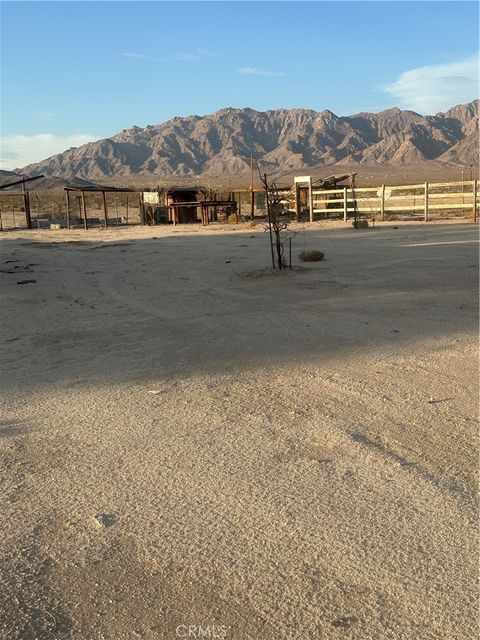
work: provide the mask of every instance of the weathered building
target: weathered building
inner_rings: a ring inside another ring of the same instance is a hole
[[[191,186],[185,187],[179,186],[152,189],[141,193],[143,208],[143,222],[149,224],[165,223],[184,224],[200,222],[205,225],[215,221],[221,221],[233,214],[237,215],[237,204],[231,193],[222,199],[218,198],[216,193],[212,193],[204,187]]]

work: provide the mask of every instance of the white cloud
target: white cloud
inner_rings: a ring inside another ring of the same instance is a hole
[[[199,56],[198,54],[186,52],[187,53],[181,53],[176,55],[175,58],[178,61],[194,61],[199,60]]]
[[[438,112],[447,110],[456,104],[468,102],[479,97],[479,57],[475,55],[463,60],[451,63],[421,67],[409,70],[401,74],[395,82],[384,86],[382,90],[394,97],[398,102],[397,106],[419,112],[423,114],[434,114]]]
[[[196,48],[195,50],[188,52],[183,52],[175,56],[175,60],[180,61],[196,61],[206,57],[216,57],[217,54],[206,49]]]
[[[137,53],[129,53],[128,52],[120,54],[124,57],[139,59],[150,59],[150,57],[146,55]]]
[[[35,117],[42,118],[51,118],[55,117],[56,114],[52,111],[38,111],[33,114]]]
[[[0,140],[0,149],[1,151],[0,168],[9,170],[22,167],[28,164],[41,161],[51,156],[64,151],[73,146],[76,147],[98,139],[98,137],[90,134],[74,134],[70,136],[63,137],[47,133],[43,133],[30,136],[18,135],[1,136]]]
[[[205,49],[199,48],[197,48],[196,51],[199,55],[203,56],[212,57],[217,57],[217,53]]]
[[[123,57],[132,59],[143,60],[166,63],[187,62],[196,61],[206,57],[216,57],[217,54],[204,49],[197,48],[197,49],[191,51],[181,52],[175,55],[171,58],[160,58],[140,53],[130,52],[126,52],[119,54]]]
[[[285,73],[266,70],[264,69],[252,67],[242,67],[238,69],[239,73],[245,74],[276,77],[285,76]]]
[[[153,57],[145,54],[129,52],[125,52],[120,54],[121,56],[133,59],[143,60],[147,60],[157,62],[168,62],[169,60],[162,58]]]

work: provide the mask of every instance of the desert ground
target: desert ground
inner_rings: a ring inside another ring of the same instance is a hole
[[[107,230],[16,231],[1,234],[2,384],[0,531],[0,639],[5,640],[148,640],[207,637],[249,639],[472,640],[477,637],[477,340],[478,227],[473,224],[406,224],[389,222],[364,230],[315,224],[296,227],[292,271],[270,272],[268,236],[261,228],[138,227]],[[296,255],[304,249],[319,249],[326,254],[322,262],[300,264]]]

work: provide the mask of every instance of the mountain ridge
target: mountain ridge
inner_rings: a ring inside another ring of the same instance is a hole
[[[223,108],[210,115],[177,117],[159,124],[125,129],[111,137],[70,149],[39,162],[15,170],[24,173],[92,180],[166,175],[174,177],[243,175],[248,172],[251,152],[264,171],[273,172],[351,165],[401,166],[436,161],[441,163],[470,165],[478,163],[478,129],[479,99],[430,116],[395,107],[376,114],[363,112],[349,116],[338,116],[329,110],[317,111],[299,108],[259,111],[249,108]]]

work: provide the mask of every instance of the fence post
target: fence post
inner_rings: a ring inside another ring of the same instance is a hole
[[[381,204],[380,202],[381,210],[381,221],[384,221],[385,217],[385,184],[382,184],[381,189]]]
[[[118,212],[118,208],[116,196],[115,192],[113,193],[115,212],[116,217],[116,221],[117,227],[119,223]]]
[[[295,203],[296,221],[299,222],[301,218],[301,212],[300,197],[299,188],[297,183],[295,183]]]
[[[70,229],[70,206],[69,191],[67,190],[65,191],[66,203],[66,221],[67,229]]]
[[[310,176],[309,181],[309,200],[310,218],[310,222],[313,222],[313,196],[312,181]]]
[[[102,191],[103,208],[104,216],[104,220],[105,228],[109,227],[108,226],[108,211],[105,191]],[[117,219],[118,221],[118,216]]]
[[[347,222],[348,216],[348,204],[347,187],[345,187],[343,188],[344,208],[344,222]]]
[[[84,224],[84,229],[87,230],[88,228],[87,213],[86,208],[85,195],[83,191],[81,191],[81,201],[83,214]]]
[[[145,226],[145,214],[143,201],[142,194],[141,192],[138,192],[139,206],[139,211],[140,223]],[[170,216],[170,208],[169,210],[169,218]]]
[[[476,222],[477,220],[477,186],[478,184],[476,178],[473,182],[473,221]]]
[[[428,206],[429,208],[428,193],[428,182],[425,182],[424,206],[424,221],[427,222],[428,220],[428,215],[429,211]]]
[[[25,178],[23,181],[23,186],[22,190],[23,196],[24,208],[26,223],[27,228],[30,229],[32,228],[30,208],[30,205],[29,194],[26,188],[25,183]]]

